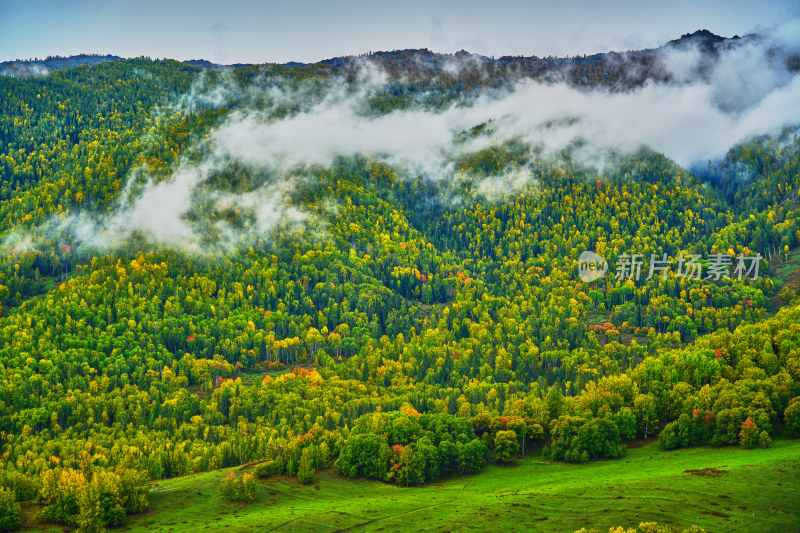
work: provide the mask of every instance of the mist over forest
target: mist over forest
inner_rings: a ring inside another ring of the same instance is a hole
[[[800,414],[800,21],[791,19],[757,33],[727,37],[698,29],[651,49],[551,57],[437,53],[426,48],[372,52],[309,63],[234,64],[89,54],[0,63],[0,525],[0,530],[74,530],[197,528],[307,527],[415,529],[457,528],[649,532],[796,529]],[[458,517],[436,511],[459,498],[469,502]]]

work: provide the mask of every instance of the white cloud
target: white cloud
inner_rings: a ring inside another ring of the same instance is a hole
[[[777,132],[783,127],[800,123],[800,94],[797,75],[786,70],[786,44],[772,36],[725,49],[700,78],[697,69],[704,59],[698,48],[663,52],[660,66],[672,74],[676,83],[662,84],[651,82],[633,91],[580,90],[567,85],[522,81],[506,93],[485,94],[468,105],[455,106],[439,112],[423,110],[400,111],[377,117],[362,114],[363,101],[370,91],[348,94],[340,85],[322,101],[293,116],[275,122],[256,113],[236,113],[213,137],[219,152],[251,164],[289,168],[300,163],[329,164],[334,156],[367,153],[440,177],[447,171],[448,156],[453,155],[453,138],[460,131],[489,120],[496,120],[495,136],[471,143],[470,150],[517,137],[555,153],[579,139],[587,142],[590,150],[634,151],[644,144],[686,166],[723,155],[732,145],[752,135]],[[377,79],[369,87],[376,88],[383,82]],[[774,52],[779,44],[784,52]]]
[[[698,78],[697,71],[704,59],[697,49],[667,52],[661,56],[661,67],[673,75],[674,84],[650,82],[632,91],[580,90],[562,83],[521,81],[505,92],[487,93],[443,110],[411,109],[378,116],[365,112],[367,99],[387,83],[385,73],[366,63],[355,86],[337,82],[323,92],[281,83],[243,88],[225,75],[212,85],[204,76],[179,105],[188,107],[225,104],[229,101],[268,102],[257,112],[249,105],[231,115],[208,139],[210,156],[202,164],[182,164],[166,182],[149,184],[139,197],[124,195],[116,212],[95,225],[78,216],[66,222],[83,241],[111,247],[135,230],[162,244],[197,251],[203,250],[203,238],[185,216],[193,209],[196,194],[222,208],[230,206],[254,212],[254,226],[243,230],[215,221],[214,226],[229,243],[241,244],[285,222],[295,223],[306,216],[285,201],[295,182],[292,176],[304,165],[329,165],[336,156],[366,154],[435,179],[456,179],[452,163],[457,155],[515,138],[544,148],[545,154],[555,154],[581,140],[583,161],[601,166],[606,151],[631,152],[645,145],[686,166],[722,157],[733,144],[754,135],[779,132],[782,127],[800,125],[800,75],[786,69],[786,50],[796,50],[800,40],[785,27],[768,37],[728,48]],[[212,194],[201,187],[207,174],[232,162],[256,169],[266,167],[277,177],[265,186],[243,195]],[[489,178],[477,191],[488,196],[518,189],[530,176],[524,171]],[[491,119],[492,133],[461,144],[453,142],[459,132]],[[292,104],[297,112],[275,119],[274,109]]]

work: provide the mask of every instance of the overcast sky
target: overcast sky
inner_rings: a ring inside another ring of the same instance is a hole
[[[704,28],[726,37],[760,30],[800,14],[797,0],[657,0],[566,0],[556,1],[396,0],[392,1],[328,0],[267,1],[237,0],[218,2],[203,0],[112,0],[82,1],[0,0],[0,61],[82,53],[110,53],[125,57],[143,56],[184,60],[202,58],[221,63],[308,62],[343,55],[355,55],[370,51],[425,47],[440,52],[453,52],[462,49],[487,55],[565,55],[655,47],[684,33]]]

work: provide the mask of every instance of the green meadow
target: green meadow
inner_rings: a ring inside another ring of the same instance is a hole
[[[651,444],[632,450],[623,459],[579,465],[543,463],[537,458],[526,459],[511,467],[490,466],[482,473],[471,477],[451,479],[427,486],[405,488],[373,481],[344,479],[330,472],[320,472],[313,484],[301,485],[292,478],[281,477],[259,482],[255,501],[250,504],[228,504],[218,496],[219,480],[226,470],[155,482],[147,512],[131,516],[124,531],[398,531],[451,531],[486,530],[573,531],[587,526],[603,531],[619,524],[630,528],[643,520],[684,527],[695,524],[709,531],[797,531],[800,527],[800,441],[777,440],[771,449],[702,448],[665,452]],[[705,469],[702,475],[684,472]]]

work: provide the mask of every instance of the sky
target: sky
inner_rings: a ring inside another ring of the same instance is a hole
[[[117,0],[84,1],[0,0],[0,61],[84,53],[113,54],[125,57],[171,58],[180,60],[205,59],[219,63],[312,62],[327,58],[382,50],[425,48],[448,54],[462,49],[489,56],[514,55],[560,56],[656,47],[685,33],[705,28],[724,37],[757,32],[800,14],[797,0],[674,0],[564,0],[560,1],[416,0],[374,1],[352,0],[313,0],[279,1],[232,0],[223,3],[204,0]]]

